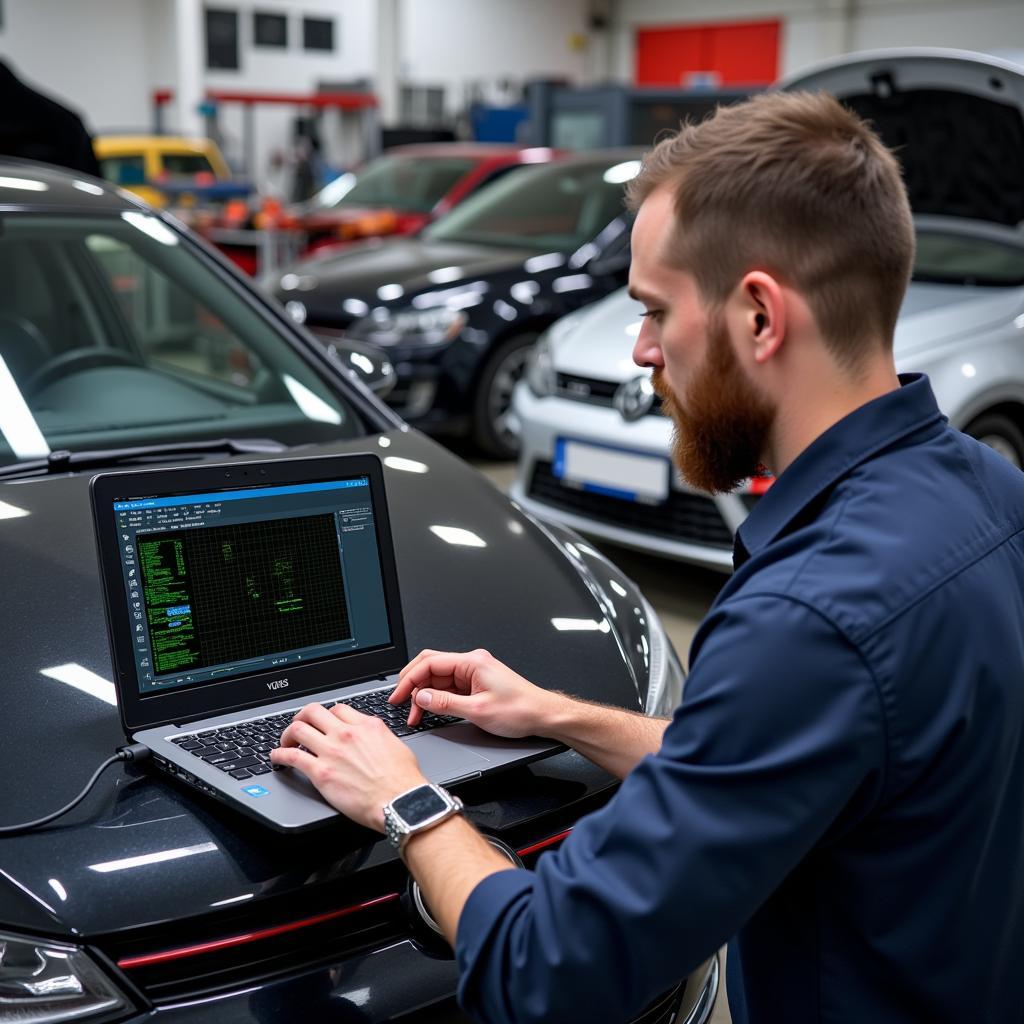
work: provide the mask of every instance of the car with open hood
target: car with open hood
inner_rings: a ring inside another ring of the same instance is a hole
[[[66,804],[125,740],[118,715],[89,500],[90,476],[104,469],[222,462],[243,472],[252,458],[374,453],[382,462],[409,649],[486,647],[541,683],[639,711],[665,713],[679,700],[683,673],[656,614],[630,580],[579,536],[526,515],[468,465],[398,419],[351,371],[224,260],[168,217],[103,183],[36,164],[5,161],[0,168],[0,601],[4,655],[0,758],[7,780],[0,829],[34,820]],[[145,764],[117,762],[106,771],[78,806],[44,827],[0,832],[0,1021],[260,1021],[455,1021],[457,966],[429,924],[399,857],[385,840],[339,817],[311,833],[279,834]],[[609,800],[616,782],[575,753],[564,752],[456,787],[473,822],[528,865],[561,842],[579,817]],[[710,1013],[718,978],[715,958],[641,1012],[637,1020],[704,1022]]]
[[[902,162],[915,221],[917,248],[912,278],[894,334],[897,369],[928,373],[941,408],[954,425],[983,441],[1019,467],[1024,467],[1024,239],[1019,226],[1024,220],[1024,68],[999,59],[956,51],[917,50],[857,54],[838,58],[786,82],[784,89],[828,90],[872,122]],[[711,497],[681,482],[669,463],[671,424],[662,414],[646,372],[633,365],[630,354],[639,330],[640,306],[623,291],[563,319],[543,336],[515,393],[513,412],[521,426],[521,453],[513,496],[526,510],[612,542],[730,572],[734,532],[772,481],[770,477],[752,478],[733,493]]]
[[[334,332],[384,348],[394,364],[397,384],[387,400],[409,423],[432,433],[469,433],[484,451],[499,458],[512,458],[518,447],[518,426],[510,413],[512,389],[522,372],[529,349],[542,331],[559,317],[624,285],[629,265],[629,219],[623,206],[623,185],[639,170],[638,150],[615,150],[581,154],[517,169],[471,197],[415,237],[373,240],[291,266],[264,283],[300,321],[324,338]]]

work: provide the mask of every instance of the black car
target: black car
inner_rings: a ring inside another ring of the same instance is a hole
[[[99,765],[124,743],[114,696],[89,503],[89,477],[99,468],[251,459],[256,451],[317,456],[372,451],[383,461],[409,648],[485,646],[538,681],[626,707],[662,714],[679,699],[682,672],[657,617],[629,579],[580,538],[527,517],[472,469],[402,422],[279,308],[257,294],[225,261],[166,218],[99,182],[28,163],[0,164],[0,608],[4,654],[0,761],[6,779],[0,827],[33,820],[69,802]],[[143,764],[110,767],[81,804],[46,827],[0,835],[0,1021],[320,1021],[457,1021],[455,963],[410,896],[409,875],[386,842],[340,817],[310,834],[280,835]],[[471,820],[529,864],[563,839],[578,818],[610,799],[616,782],[576,754],[562,754],[460,787]],[[706,1021],[718,983],[714,958],[641,1014],[641,1021]]]
[[[529,348],[543,330],[557,318],[624,285],[628,275],[630,221],[623,208],[623,186],[639,169],[638,151],[618,150],[578,155],[512,171],[413,238],[375,240],[303,262],[265,282],[298,319],[323,337],[335,332],[386,348],[395,366],[397,383],[387,400],[410,423],[432,433],[469,433],[485,452],[504,459],[516,455],[518,430],[510,414],[512,388],[523,371]]]

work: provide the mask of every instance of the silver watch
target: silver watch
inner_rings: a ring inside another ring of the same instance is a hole
[[[463,807],[462,801],[436,784],[424,784],[406,791],[384,805],[383,812],[387,839],[393,847],[401,851],[409,837],[418,832],[426,830],[460,812]]]

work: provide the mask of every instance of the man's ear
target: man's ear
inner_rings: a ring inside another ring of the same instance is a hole
[[[782,288],[776,278],[764,271],[749,271],[742,279],[736,292],[742,323],[742,332],[756,362],[763,363],[776,354],[783,342],[786,332],[786,307]]]

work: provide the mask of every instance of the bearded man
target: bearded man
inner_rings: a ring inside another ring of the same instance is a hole
[[[685,698],[670,721],[654,720],[537,688],[485,652],[423,652],[404,669],[392,701],[413,698],[410,725],[427,709],[461,716],[503,736],[545,735],[571,746],[624,780],[616,796],[530,871],[511,869],[458,814],[409,836],[402,855],[459,958],[461,1003],[475,1020],[498,1021],[624,1021],[729,939],[729,995],[735,1021],[871,1023],[1024,1020],[1024,611],[1024,476],[992,452],[946,425],[925,377],[895,375],[891,340],[913,259],[913,223],[896,161],[866,124],[825,95],[768,93],[683,130],[656,146],[629,190],[636,215],[630,285],[646,316],[634,350],[675,421],[674,458],[687,480],[710,491],[726,490],[765,466],[778,478],[738,532],[734,570],[693,641]],[[309,707],[288,729],[273,760],[306,772],[328,800],[351,818],[382,831],[393,798],[426,783],[411,754],[378,723],[345,708]]]

